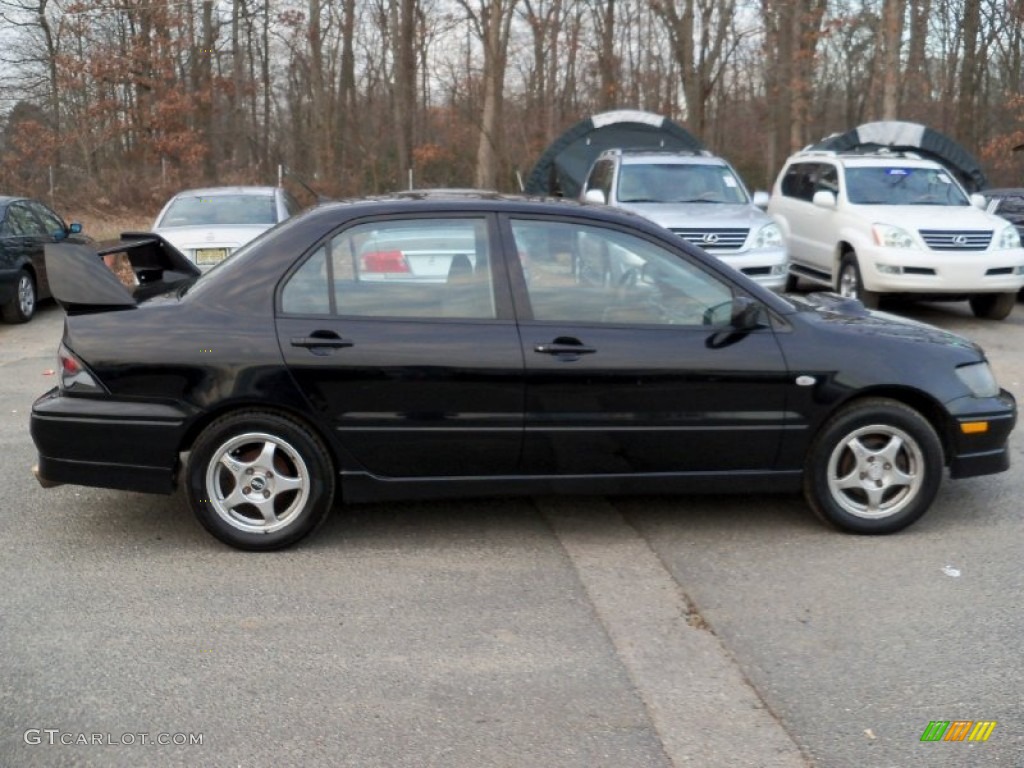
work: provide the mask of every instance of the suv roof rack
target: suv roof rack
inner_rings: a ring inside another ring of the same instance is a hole
[[[865,145],[840,151],[831,150],[813,149],[809,145],[796,154],[806,157],[866,157],[921,159],[925,159],[922,155],[914,151],[898,149],[882,145]]]
[[[601,156],[622,155],[654,154],[701,157],[714,157],[713,153],[707,150],[694,150],[665,147],[644,147],[619,147],[606,149],[601,152]]]

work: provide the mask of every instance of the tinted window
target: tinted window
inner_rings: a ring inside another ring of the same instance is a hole
[[[729,320],[733,292],[730,285],[691,262],[646,240],[614,230],[558,222],[513,220],[512,228],[535,321],[625,324],[718,325]]]
[[[604,193],[606,201],[610,199],[610,192],[614,165],[611,160],[600,160],[595,165],[586,184],[587,189],[597,189]]]
[[[782,180],[781,189],[784,196],[796,198],[810,202],[812,200],[818,175],[821,171],[822,165],[818,163],[794,163],[789,166]]]
[[[26,203],[40,220],[43,224],[48,234],[63,237],[66,233],[66,227],[64,223],[55,213],[45,206],[37,202],[32,201]]]
[[[47,234],[43,224],[35,217],[24,203],[14,203],[9,206],[7,220],[13,235],[28,235],[39,236]]]
[[[484,219],[417,219],[360,224],[343,231],[318,250],[289,280],[282,292],[282,310],[289,313],[389,317],[492,319],[496,316],[487,225]]]

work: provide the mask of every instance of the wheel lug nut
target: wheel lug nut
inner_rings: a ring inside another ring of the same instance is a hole
[[[273,477],[273,473],[272,472],[268,470],[265,474],[265,475],[267,478],[271,478]]]
[[[875,484],[877,485],[875,486],[880,488],[883,487],[883,483],[881,480],[877,480]]]
[[[243,493],[248,494],[251,492],[251,488],[250,486],[246,486],[244,487],[243,488]]]
[[[891,470],[891,464],[886,463],[884,466],[884,469],[888,471],[889,470]]]
[[[263,495],[265,499],[269,499],[271,495],[272,494],[268,491],[264,491],[263,494]]]
[[[863,472],[860,473],[860,478],[861,480],[865,480],[867,477],[867,473]]]
[[[247,475],[251,475],[254,474],[254,470],[252,468],[248,468],[245,472]]]

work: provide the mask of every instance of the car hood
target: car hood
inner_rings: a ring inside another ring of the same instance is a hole
[[[855,207],[862,218],[870,218],[873,222],[893,225],[906,229],[931,229],[948,230],[985,228],[993,230],[997,232],[1007,225],[1003,219],[971,206],[885,205],[864,205]]]
[[[272,226],[271,224],[262,224],[258,225],[238,225],[175,227],[153,230],[180,250],[191,250],[199,248],[237,248],[254,239]]]
[[[797,308],[798,312],[813,313],[814,319],[832,327],[842,326],[844,330],[865,335],[940,345],[946,347],[956,347],[974,352],[981,358],[985,358],[982,348],[974,342],[949,331],[915,320],[875,310],[868,310],[856,299],[845,298],[833,293],[813,293],[786,296]]]
[[[749,204],[695,203],[654,203],[652,204],[622,204],[622,208],[638,214],[666,228],[721,227],[742,227],[752,229],[768,223],[772,220],[763,210]]]

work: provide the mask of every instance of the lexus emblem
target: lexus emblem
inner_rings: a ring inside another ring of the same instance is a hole
[[[963,246],[968,244],[968,236],[961,234],[959,235],[955,235],[952,239],[952,243],[959,246]]]
[[[706,244],[717,244],[719,241],[719,236],[714,233],[705,233],[702,238],[702,242]]]

